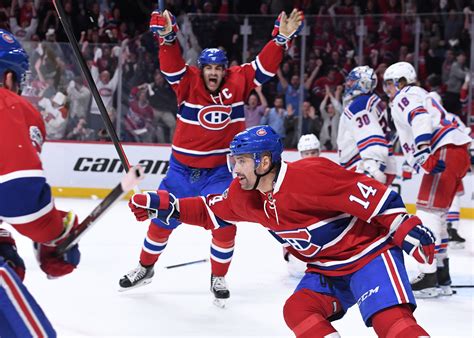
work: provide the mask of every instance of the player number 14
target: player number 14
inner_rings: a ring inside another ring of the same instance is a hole
[[[369,207],[370,203],[367,199],[372,195],[373,197],[377,191],[377,190],[370,186],[368,186],[360,182],[357,182],[357,185],[364,199],[362,199],[353,195],[350,195],[349,198],[350,201],[358,203],[364,207],[365,210]]]

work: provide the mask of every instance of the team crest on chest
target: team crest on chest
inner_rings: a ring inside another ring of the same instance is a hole
[[[319,246],[311,242],[311,236],[310,232],[306,229],[296,229],[298,230],[282,231],[276,231],[274,232],[288,243],[301,254],[307,257],[311,257],[321,250],[321,246]]]
[[[216,105],[210,105],[212,106],[207,106],[200,109],[197,116],[200,124],[203,127],[210,130],[220,130],[225,128],[231,121],[232,106]]]

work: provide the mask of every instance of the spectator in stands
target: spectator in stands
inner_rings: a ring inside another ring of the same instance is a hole
[[[303,117],[302,126],[302,130],[301,135],[309,134],[314,134],[319,138],[323,123],[321,116],[317,113],[315,107],[311,105],[310,101],[305,100],[303,104],[303,110],[302,108]]]
[[[340,84],[336,89],[334,95],[328,85],[325,89],[326,95],[321,103],[320,108],[321,116],[323,120],[323,123],[319,138],[321,142],[323,150],[336,150],[337,146],[337,134],[339,122],[340,115],[342,112],[341,97],[343,88]]]
[[[248,103],[244,106],[244,110],[246,126],[248,128],[255,126],[260,124],[261,119],[265,112],[267,108],[268,104],[266,99],[262,92],[262,88],[263,87],[259,86],[255,88],[255,92],[251,93],[248,99]]]
[[[38,104],[45,123],[46,131],[46,140],[59,140],[63,139],[65,135],[68,118],[68,109],[66,105],[66,97],[62,92],[57,92],[52,99],[44,98],[39,101]]]
[[[142,142],[150,143],[155,141],[156,134],[156,130],[153,124],[153,120],[154,114],[153,109],[149,103],[148,98],[148,84],[144,84],[132,89],[129,104],[129,109],[125,117],[125,129],[127,133],[127,141]]]
[[[68,99],[70,103],[70,118],[82,118],[86,119],[91,105],[91,94],[88,88],[83,83],[82,77],[78,76],[73,80],[71,80],[67,88],[67,93]]]
[[[466,54],[463,52],[461,52],[457,55],[456,60],[451,67],[448,79],[446,84],[447,88],[445,96],[443,101],[447,110],[453,113],[459,113],[461,108],[460,101],[460,93],[461,87],[469,70],[466,65]]]
[[[300,111],[299,104],[301,90],[300,87],[300,77],[297,75],[292,75],[289,83],[280,70],[278,70],[277,74],[279,81],[279,85],[277,89],[279,94],[283,94],[285,97],[285,101],[287,105],[291,105],[293,107],[294,113],[296,116],[300,115]],[[304,93],[304,99],[307,95],[306,91]]]
[[[267,109],[261,119],[261,124],[270,126],[284,139],[286,135],[285,128],[285,118],[287,115],[287,110],[285,109],[284,100],[283,96],[279,95],[274,98],[274,107],[268,110]]]
[[[154,80],[153,84],[149,85],[149,100],[154,112],[154,121],[153,123],[156,127],[156,136],[158,143],[171,143],[172,141],[176,125],[177,103],[176,96],[169,85],[162,76],[161,72],[157,69],[154,74]]]
[[[116,69],[112,78],[109,71],[105,70],[99,73],[98,68],[96,64],[97,60],[102,57],[102,52],[101,48],[97,48],[94,54],[94,60],[92,64],[91,70],[91,74],[95,82],[100,95],[107,110],[111,107],[113,107],[113,97],[116,90],[119,78],[118,73],[119,73]],[[92,102],[90,113],[90,127],[98,131],[103,125],[99,109],[95,101]]]
[[[68,122],[67,132],[66,137],[67,140],[86,141],[90,141],[96,139],[95,131],[93,129],[87,128],[87,122],[85,118],[80,118],[76,117],[71,117]]]
[[[444,60],[442,66],[441,74],[443,83],[446,83],[448,80],[452,65],[454,63],[455,59],[455,55],[453,49],[449,49],[445,51],[445,53]],[[399,60],[402,61],[404,60]]]
[[[18,40],[23,41],[29,41],[36,32],[38,25],[37,10],[32,0],[27,0],[22,8],[22,13],[28,13],[28,9],[31,9],[31,17],[26,14],[20,15],[20,19],[19,24],[16,16],[17,0],[12,0],[10,11],[10,17],[9,21],[10,25],[10,30],[15,36]]]
[[[327,92],[326,93],[327,88],[334,91],[338,85],[341,85],[344,81],[344,77],[339,71],[337,67],[330,67],[326,76],[321,77],[314,82],[311,89],[312,92],[316,97],[319,101],[326,96]]]

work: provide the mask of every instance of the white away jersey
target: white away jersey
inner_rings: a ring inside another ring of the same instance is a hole
[[[387,160],[389,155],[388,126],[386,118],[386,111],[380,98],[376,94],[359,95],[351,101],[345,108],[340,120],[337,141],[339,156],[339,161],[342,166],[348,169],[354,168],[361,159],[373,159],[387,164]]]
[[[413,154],[419,149],[420,145],[429,144],[433,153],[439,148],[448,144],[460,145],[467,144],[471,142],[470,138],[459,130],[456,124],[446,119],[446,111],[436,99],[428,95],[427,91],[420,87],[414,86],[407,86],[398,92],[392,102],[392,115],[400,140],[401,147],[407,161],[412,167],[415,163]]]

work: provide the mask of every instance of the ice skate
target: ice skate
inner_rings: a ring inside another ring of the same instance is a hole
[[[227,287],[226,280],[225,282],[225,277],[220,277],[211,275],[211,285],[210,289],[213,294],[215,298],[214,299],[213,304],[219,307],[220,308],[224,308],[226,304],[227,299],[230,297],[230,293]]]
[[[436,272],[434,273],[422,273],[410,282],[415,298],[433,298],[438,296],[440,291],[437,287],[437,276]]]
[[[436,272],[437,276],[438,284],[439,295],[444,296],[449,296],[453,295],[453,291],[451,287],[451,280],[449,270],[449,258],[445,258],[444,260],[443,258],[443,265],[442,267],[438,267]]]
[[[145,267],[140,264],[134,269],[130,271],[120,279],[119,283],[120,287],[119,291],[123,292],[151,283],[154,272],[153,266]]]
[[[448,222],[447,225],[447,229],[449,237],[449,247],[453,249],[464,249],[466,240],[459,235],[457,229],[452,226],[452,223]]]

